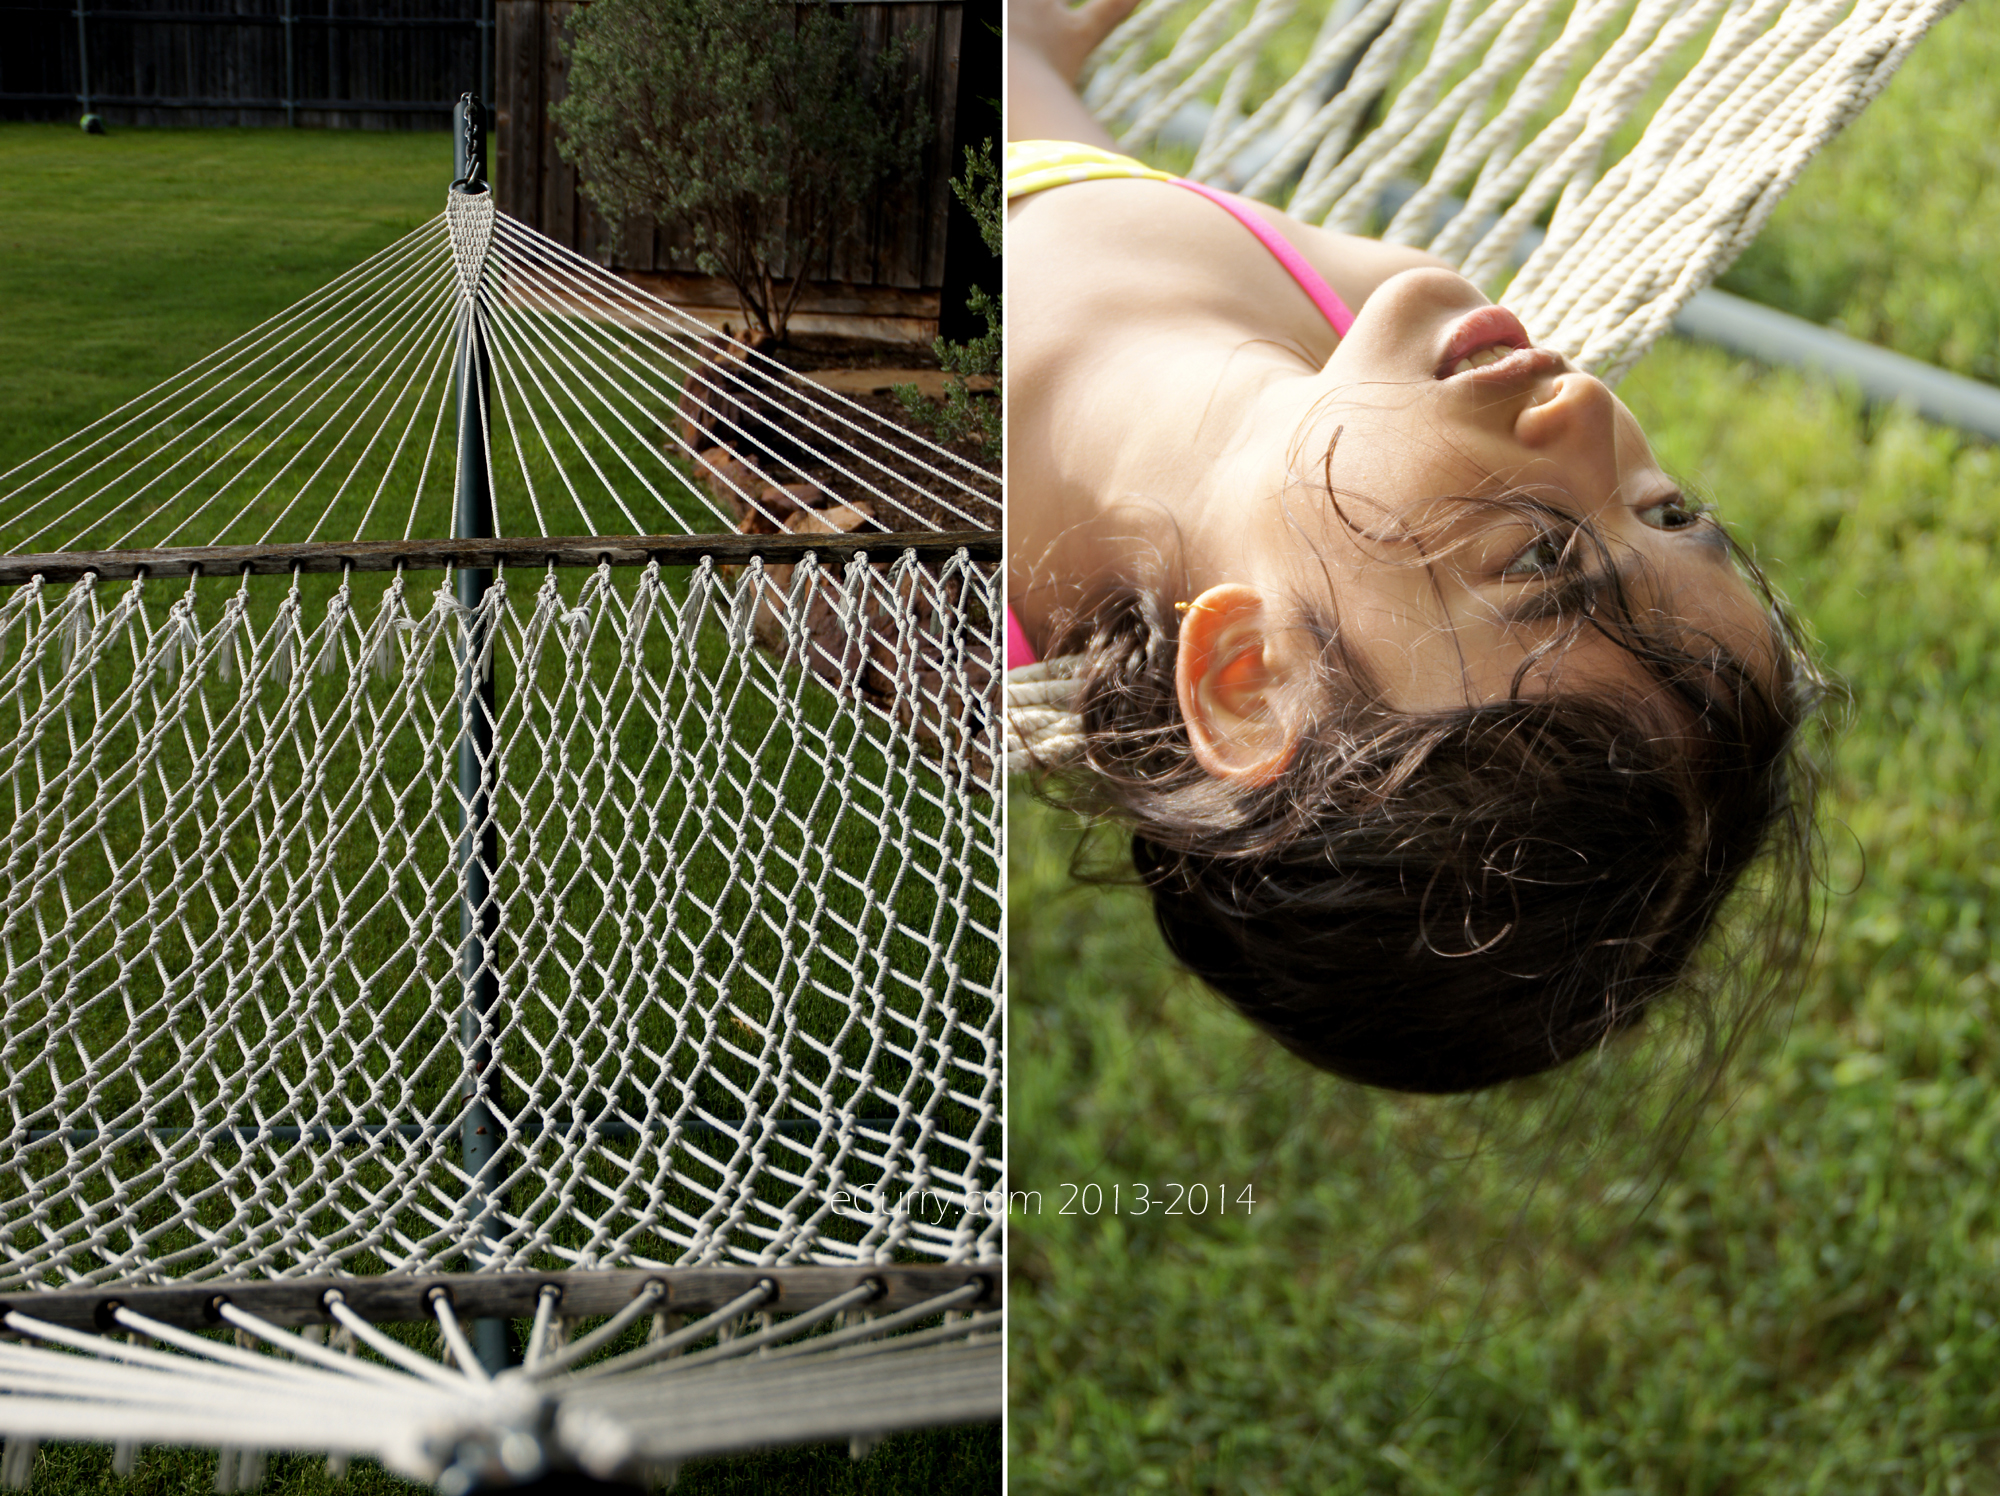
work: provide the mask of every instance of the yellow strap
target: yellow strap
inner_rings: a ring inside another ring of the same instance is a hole
[[[1171,174],[1147,166],[1138,160],[1093,146],[1061,141],[1010,141],[1006,148],[1007,194],[1010,200],[1038,191],[1082,181],[1111,179],[1174,180]]]

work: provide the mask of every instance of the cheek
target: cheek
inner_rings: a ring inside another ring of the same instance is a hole
[[[1689,620],[1705,636],[1744,664],[1757,682],[1767,690],[1775,688],[1779,673],[1779,656],[1768,612],[1747,585],[1732,577],[1734,585],[1719,592],[1704,614]]]
[[[1421,569],[1381,568],[1342,600],[1338,615],[1344,636],[1392,708],[1414,711],[1442,709],[1465,703],[1468,691],[1482,690],[1489,672],[1490,647],[1483,642],[1467,650],[1467,628],[1454,626],[1432,589],[1420,585],[1425,575]]]
[[[1615,409],[1613,429],[1616,460],[1621,478],[1659,473],[1658,461],[1638,420],[1614,394],[1611,398]]]
[[[1329,402],[1294,455],[1292,470],[1297,480],[1333,490],[1350,520],[1373,537],[1386,540],[1403,531],[1402,519],[1417,522],[1421,508],[1440,498],[1470,493],[1488,484],[1493,470],[1473,440],[1455,436],[1425,400],[1426,390],[1409,384],[1382,383],[1365,389],[1342,391],[1340,400]]]

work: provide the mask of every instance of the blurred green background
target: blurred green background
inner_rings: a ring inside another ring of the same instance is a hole
[[[1668,339],[1622,385],[1668,467],[1711,497],[1806,619],[1847,691],[1824,805],[1826,931],[1798,1006],[1767,1024],[1677,1162],[1649,1169],[1647,1102],[1599,1096],[1609,1120],[1594,1149],[1549,1155],[1514,1134],[1547,1098],[1532,1089],[1497,1106],[1373,1100],[1302,1070],[1167,966],[1144,904],[1123,891],[1076,888],[1066,875],[1075,830],[1018,792],[1010,808],[1010,1175],[1019,1198],[1011,1229],[1010,1486],[1026,1491],[2000,1492],[2000,1198],[1996,1198],[2000,851],[2000,578],[1994,567],[2000,468],[1992,449],[1827,384]],[[1973,377],[2000,380],[2000,3],[1975,0],[1936,29],[1873,108],[1814,164],[1724,287]],[[1163,1215],[1173,1184],[1210,1184],[1207,1214]],[[1151,1185],[1154,1209],[1130,1213],[1136,1183]],[[1102,1190],[1096,1216],[1066,1184]]]

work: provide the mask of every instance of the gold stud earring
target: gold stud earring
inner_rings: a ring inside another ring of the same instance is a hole
[[[1185,600],[1174,602],[1174,610],[1177,615],[1185,616],[1193,605],[1191,601]]]

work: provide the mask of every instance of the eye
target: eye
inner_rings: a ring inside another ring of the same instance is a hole
[[[1561,571],[1565,565],[1570,536],[1554,531],[1543,531],[1528,545],[1514,555],[1500,571],[1502,577],[1532,577],[1552,574]]]
[[[1669,531],[1686,529],[1699,523],[1706,512],[1705,505],[1682,494],[1676,493],[1639,511],[1638,516],[1641,522],[1651,527]]]

